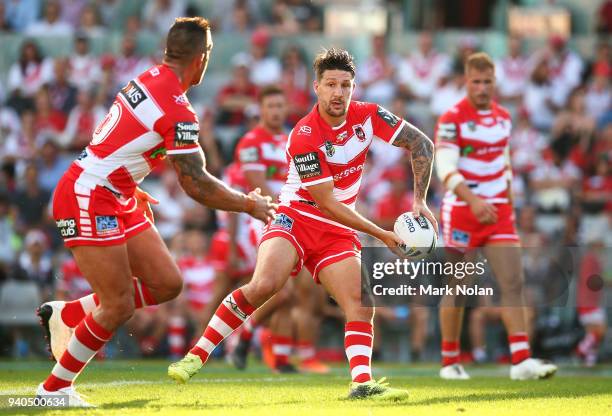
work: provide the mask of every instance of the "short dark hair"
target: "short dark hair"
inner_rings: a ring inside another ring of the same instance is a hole
[[[263,87],[262,87],[258,93],[258,101],[259,103],[263,102],[264,98],[274,95],[285,95],[284,90],[280,87],[276,85],[267,85]]]
[[[350,72],[353,79],[355,76],[356,68],[354,62],[354,58],[347,50],[333,47],[329,49],[325,49],[315,57],[313,66],[317,80],[322,78],[324,71],[329,70],[340,70]]]
[[[209,22],[204,17],[178,17],[175,21],[168,33],[166,41],[165,58],[169,60],[177,61],[183,63],[187,62],[197,55],[203,53],[210,28]]]

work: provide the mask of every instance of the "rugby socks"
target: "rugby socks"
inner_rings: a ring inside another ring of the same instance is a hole
[[[245,321],[256,309],[247,301],[242,292],[241,289],[237,289],[226,297],[219,306],[197,343],[190,351],[191,354],[198,355],[204,364],[215,347],[219,344]]]
[[[54,391],[71,385],[79,374],[91,359],[112,337],[112,333],[101,326],[95,321],[90,312],[77,326],[68,344],[68,348],[64,353],[58,363],[55,364],[51,373],[44,383],[44,389],[48,391]]]
[[[595,332],[587,332],[584,338],[580,342],[577,347],[577,352],[581,355],[585,357],[589,355],[589,354],[593,354],[597,352],[600,341],[601,343],[601,338],[599,334]]]
[[[291,337],[281,336],[273,334],[271,339],[272,343],[272,349],[274,357],[274,368],[278,368],[289,364],[289,356],[291,353],[293,341]]]
[[[252,316],[250,319],[246,320],[241,328],[240,333],[240,340],[247,342],[249,342],[252,340],[254,333],[258,326],[258,324]]]
[[[316,355],[316,351],[314,346],[312,342],[308,341],[298,341],[296,344],[297,354],[301,362],[308,362],[314,360]]]
[[[68,326],[72,328],[76,327],[85,317],[88,314],[96,309],[99,304],[98,296],[94,293],[93,293],[76,300],[66,303],[61,313],[62,321]],[[136,309],[141,308],[145,306],[156,305],[157,302],[148,289],[140,280],[135,277],[134,276],[133,281],[135,292],[135,305]]]
[[[459,343],[458,341],[451,341],[443,340],[441,348],[442,364],[443,367],[459,363],[460,352]]]
[[[371,372],[372,340],[373,342],[373,327],[369,322],[357,321],[350,321],[345,326],[345,336],[344,341],[345,349],[350,368],[352,381],[360,383],[366,382],[372,379]]]
[[[168,342],[170,350],[171,357],[182,357],[184,353],[185,347],[186,323],[186,319],[182,316],[174,316],[169,319],[168,334]]]
[[[511,355],[511,362],[513,366],[520,363],[531,356],[527,333],[520,332],[510,335],[508,338]]]

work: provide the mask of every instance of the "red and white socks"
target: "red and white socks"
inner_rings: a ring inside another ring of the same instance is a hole
[[[511,361],[512,365],[516,365],[531,357],[530,346],[529,347],[528,337],[527,333],[523,332],[519,332],[513,334],[508,337],[509,346],[511,354]]]
[[[359,321],[350,321],[345,326],[345,336],[344,341],[345,349],[350,368],[352,381],[360,383],[366,382],[372,379],[371,370],[372,343],[373,339],[373,327],[369,322]]]
[[[64,353],[58,363],[56,363],[51,373],[44,383],[44,389],[48,391],[56,391],[59,389],[70,386],[89,361],[112,337],[112,333],[98,324],[90,312],[77,326],[68,344],[68,348]]]
[[[171,356],[177,358],[183,356],[185,348],[185,339],[186,331],[187,327],[185,318],[182,316],[174,316],[169,319],[168,330],[168,342]]]
[[[298,357],[301,362],[308,362],[312,361],[316,359],[316,350],[314,344],[310,341],[297,341],[296,343],[297,353]]]
[[[99,304],[98,296],[94,293],[91,294],[71,302],[66,302],[61,314],[63,322],[68,326],[72,328],[76,327],[85,317],[88,314],[94,311]],[[157,302],[148,289],[140,280],[134,277],[133,281],[135,293],[135,304],[136,310],[145,306],[156,305]]]
[[[240,333],[240,340],[243,341],[247,342],[247,343],[251,341],[254,335],[254,333],[258,326],[258,324],[252,316],[250,319],[246,320],[241,328]]]
[[[441,352],[442,362],[442,367],[450,366],[459,363],[460,355],[460,351],[459,342],[457,341],[442,340]]]
[[[189,352],[199,356],[204,364],[209,356],[217,345],[219,344],[245,321],[256,309],[246,299],[242,293],[241,289],[237,289],[226,297],[219,306],[214,315],[208,324],[202,336]]]
[[[289,357],[292,351],[293,339],[290,337],[272,334],[271,340],[272,344],[272,350],[274,357],[274,368],[278,368],[280,367],[289,365]]]

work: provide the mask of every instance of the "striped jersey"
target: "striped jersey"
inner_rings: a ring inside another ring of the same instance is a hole
[[[138,184],[164,159],[166,154],[175,154],[196,152],[200,150],[198,118],[184,93],[177,75],[166,65],[159,65],[151,68],[129,82],[117,95],[107,115],[94,131],[92,140],[68,171],[68,175],[79,185],[92,189],[98,186],[106,187],[118,195],[128,198],[132,196]]]
[[[307,187],[333,180],[334,187],[333,194],[336,200],[354,209],[363,174],[363,170],[369,147],[375,137],[392,144],[405,122],[381,106],[371,103],[352,101],[349,106],[345,122],[333,128],[319,115],[317,104],[311,112],[299,121],[290,133],[287,149],[287,160],[289,164],[289,170],[286,182],[282,188],[280,198],[280,205],[290,207],[307,217],[342,228],[348,228],[326,217],[319,209],[309,192]]]
[[[489,110],[478,110],[465,98],[439,118],[436,128],[436,145],[442,147],[450,147],[459,150],[458,172],[465,178],[465,182],[472,192],[491,203],[508,203],[508,183],[506,175],[507,163],[507,150],[511,128],[511,117],[506,109],[494,102]],[[455,205],[466,205],[464,201],[458,200],[456,195],[451,191],[447,191],[443,202]]]
[[[261,171],[265,173],[267,183],[275,197],[279,195],[282,187],[286,180],[288,167],[287,163],[286,154],[287,134],[273,134],[260,125],[243,135],[236,148],[234,159],[242,171]]]

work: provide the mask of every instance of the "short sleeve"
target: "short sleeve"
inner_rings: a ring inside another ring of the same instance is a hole
[[[402,119],[380,105],[373,104],[369,104],[372,117],[372,126],[374,135],[384,141],[391,145],[401,130],[405,122]]]
[[[321,149],[316,147],[312,142],[312,135],[314,134],[309,126],[301,126],[296,134],[292,132],[287,150],[291,162],[294,166],[301,181],[304,186],[310,186],[333,180],[331,171],[327,163],[325,155]]]
[[[199,142],[199,123],[196,114],[185,112],[171,117],[167,114],[157,121],[154,127],[155,131],[162,136],[164,143],[168,155],[191,153],[199,151],[200,147]]]
[[[460,147],[458,129],[457,124],[452,114],[447,112],[440,117],[435,128],[435,141],[437,147],[449,147],[456,148]]]
[[[266,171],[266,166],[262,159],[261,149],[258,143],[248,136],[242,138],[237,145],[235,154],[236,160],[238,160],[240,164],[240,169],[243,171]]]

